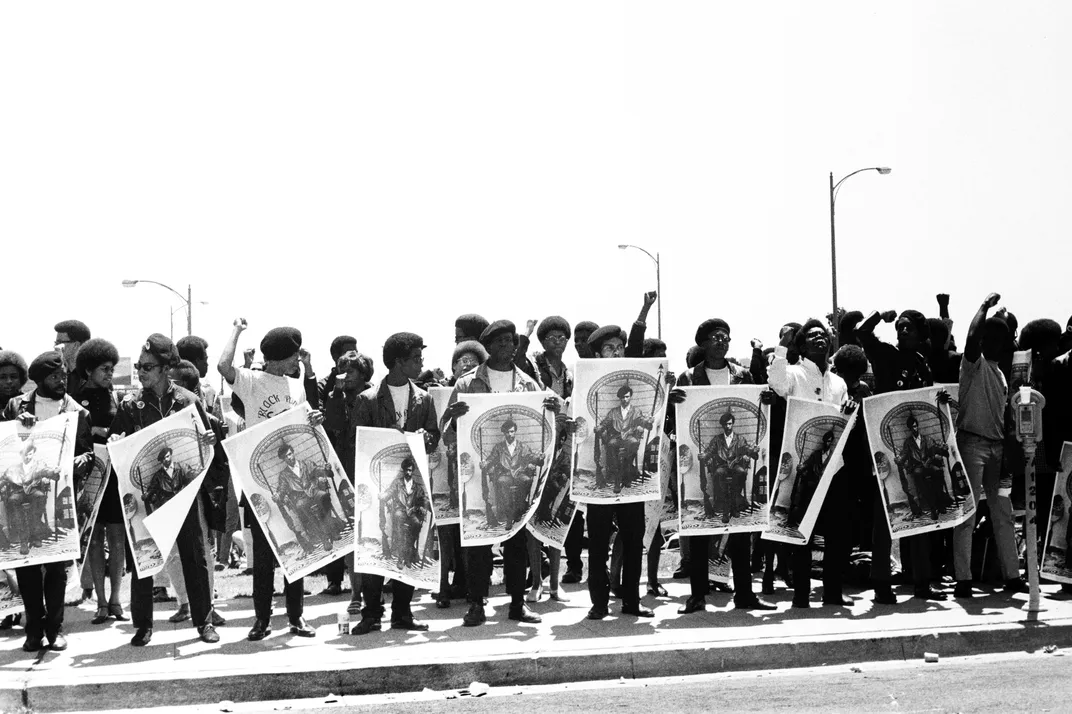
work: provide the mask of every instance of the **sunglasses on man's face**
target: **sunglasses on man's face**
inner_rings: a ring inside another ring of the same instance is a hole
[[[163,365],[152,363],[143,363],[139,362],[134,364],[134,368],[138,371],[151,371],[155,368],[164,366]]]

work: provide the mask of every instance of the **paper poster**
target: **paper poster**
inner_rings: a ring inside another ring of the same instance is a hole
[[[232,477],[244,493],[286,577],[292,582],[353,550],[355,492],[322,427],[311,427],[308,422],[311,409],[307,403],[303,403],[223,441],[230,462]]]
[[[106,444],[94,444],[93,461],[91,469],[76,489],[76,511],[79,528],[79,541],[82,557],[79,563],[79,574],[86,567],[88,560],[88,550],[98,511],[105,492],[111,469],[110,458]]]
[[[428,455],[433,509],[437,526],[451,525],[460,523],[456,467],[457,463],[455,443],[447,444],[445,439],[440,439],[436,449]],[[443,415],[453,389],[449,387],[430,387],[429,392],[432,399],[437,423],[441,423]]]
[[[416,587],[434,589],[438,586],[440,573],[439,559],[435,555],[434,520],[428,478],[428,462],[422,435],[390,429],[357,427],[355,481],[357,493],[356,506],[354,571],[374,574],[401,580]]]
[[[542,543],[560,550],[564,548],[564,544],[577,509],[577,504],[570,497],[570,463],[575,452],[572,437],[567,437],[556,452],[539,503],[526,528]]]
[[[659,499],[645,501],[645,527],[644,542],[645,548],[650,547],[657,529],[662,529],[665,534],[679,532],[679,518],[677,472],[674,453],[670,440],[662,434],[657,437],[660,463],[659,473],[661,486]]]
[[[677,461],[680,531],[684,535],[703,535],[764,530],[768,522],[768,502],[769,406],[760,402],[763,385],[683,387],[687,399],[677,406]]]
[[[154,575],[162,569],[213,456],[213,446],[202,443],[201,439],[206,430],[193,404],[178,412],[107,445],[122,502],[125,522],[138,578]],[[152,529],[146,521],[153,516]]]
[[[667,360],[663,358],[645,359],[591,359],[578,362],[573,400],[577,431],[576,436],[578,453],[573,465],[572,482],[572,498],[577,502],[604,504],[623,503],[653,500],[660,497],[660,481],[659,436],[662,432],[667,400]]]
[[[52,562],[76,560],[80,556],[78,527],[75,506],[73,474],[77,413],[69,412],[34,424],[29,430],[16,421],[0,422],[0,498],[3,502],[4,529],[0,534],[0,570]]]
[[[778,468],[772,491],[769,526],[761,538],[804,546],[809,541],[833,476],[843,465],[842,453],[849,434],[858,417],[855,411],[849,416],[844,415],[839,407],[826,403],[789,397],[785,427]]]
[[[1040,568],[1040,576],[1046,580],[1072,584],[1072,501],[1069,496],[1072,491],[1072,442],[1064,442],[1060,456],[1060,470],[1055,477],[1055,483],[1050,512],[1050,519],[1046,527],[1042,562]]]
[[[547,392],[510,392],[493,394],[463,394],[457,398],[468,405],[470,411],[457,419],[457,442],[460,501],[462,507],[461,541],[464,546],[489,545],[508,539],[524,527],[539,503],[552,461],[555,438],[555,423],[552,415],[542,407]]]
[[[938,404],[937,395],[942,385],[913,390],[893,392],[866,398],[862,406],[872,458],[884,508],[892,537],[897,538],[953,527],[975,514],[970,484],[957,448],[952,418],[948,406]]]

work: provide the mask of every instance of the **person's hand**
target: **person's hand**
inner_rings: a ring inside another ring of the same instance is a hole
[[[943,308],[948,307],[950,299],[950,295],[942,293],[936,295],[937,302],[939,307]]]
[[[646,308],[650,308],[656,300],[657,296],[657,291],[650,291],[644,294],[644,305]]]
[[[32,428],[37,421],[36,416],[32,414],[24,412],[18,415],[18,419],[22,426],[26,428]]]
[[[449,405],[445,411],[445,418],[457,418],[463,416],[469,411],[469,407],[467,403],[463,401],[458,401]]]
[[[248,348],[243,351],[243,355],[244,365],[247,369],[251,367],[253,363],[255,354],[255,348]]]
[[[769,405],[773,404],[775,400],[775,392],[769,388],[760,392],[760,401],[762,404]]]
[[[897,317],[896,311],[892,310],[888,310],[881,313],[880,312],[880,316],[883,321],[887,323],[894,322]]]
[[[234,330],[240,333],[244,331],[248,328],[248,324],[245,318],[241,317],[237,317],[233,323]]]
[[[856,400],[850,398],[842,405],[841,409],[842,413],[847,415],[851,415],[855,410],[858,406]]]
[[[991,309],[996,306],[1000,299],[1000,295],[997,293],[990,293],[986,298],[983,303],[983,304],[987,309]]]
[[[793,343],[795,336],[793,329],[789,327],[785,327],[780,331],[779,340],[779,346],[784,347],[788,349]]]
[[[91,453],[87,452],[75,457],[74,462],[74,466],[75,470],[84,470],[92,462],[93,456]]]
[[[758,338],[753,338],[750,342],[751,346],[754,350],[762,352],[763,348],[763,342]]]
[[[200,436],[200,442],[202,446],[211,447],[216,444],[216,434],[212,431],[207,431]]]
[[[91,434],[95,437],[101,438],[106,440],[108,436],[108,429],[104,427],[91,427]]]
[[[526,325],[526,336],[530,338],[538,323],[538,320],[528,319]]]
[[[669,404],[676,405],[684,403],[686,401],[687,393],[682,388],[676,387],[669,391],[668,398]]]
[[[117,434],[113,434],[108,437],[108,443],[112,443],[126,437],[126,433],[119,433]]]
[[[557,396],[552,394],[544,399],[543,404],[544,409],[557,415],[561,408],[560,400]]]
[[[944,389],[942,389],[937,392],[936,399],[938,403],[944,405],[952,403],[952,398],[949,392]]]
[[[544,455],[540,454],[540,455],[533,457],[533,465],[540,469],[543,466],[545,459]]]
[[[323,424],[324,416],[322,412],[318,410],[312,410],[308,416],[308,423],[311,427],[316,428]]]
[[[299,357],[305,369],[305,374],[308,375],[312,373],[311,355],[309,351],[304,348],[299,348]]]

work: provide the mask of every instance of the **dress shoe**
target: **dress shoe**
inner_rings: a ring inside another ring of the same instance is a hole
[[[182,622],[190,619],[191,617],[189,604],[183,603],[173,615],[169,617],[169,622],[176,623]]]
[[[451,603],[450,599],[446,597],[439,597],[435,599],[436,607],[440,609],[446,609],[450,607]]]
[[[1017,577],[1006,580],[1003,590],[1006,593],[1028,593],[1030,589],[1028,583],[1023,578]]]
[[[792,608],[807,609],[811,607],[809,599],[800,599],[794,598],[792,601]]]
[[[215,609],[212,609],[209,614],[209,621],[214,627],[218,627],[226,625],[227,623],[226,619],[220,615]]]
[[[131,641],[131,645],[137,647],[145,646],[151,641],[153,630],[151,627],[145,627],[141,628],[138,628],[134,636]]]
[[[392,618],[390,629],[395,630],[417,631],[421,632],[429,630],[429,625],[422,621],[416,620],[411,616],[409,617],[396,620]]]
[[[888,586],[876,586],[873,600],[876,604],[891,605],[897,605],[897,599],[891,588]]]
[[[749,610],[757,610],[772,611],[777,609],[775,605],[771,604],[759,599],[758,597],[754,597],[739,601],[735,600],[734,605],[736,609]]]
[[[823,606],[851,607],[854,603],[854,601],[843,596],[830,597],[824,596],[822,602]]]
[[[166,587],[153,587],[153,603],[172,602],[176,600],[176,598],[169,595]]]
[[[246,637],[250,641],[258,641],[263,639],[271,633],[271,625],[269,619],[255,619],[254,625],[253,626]]]
[[[689,614],[700,611],[706,610],[706,601],[704,597],[690,596],[682,607],[678,609],[678,614]]]
[[[44,639],[40,636],[27,635],[26,639],[22,647],[25,652],[35,653],[44,647]]]
[[[653,584],[649,584],[647,588],[647,594],[657,597],[668,597],[668,593],[658,582]]]
[[[303,617],[299,617],[296,619],[290,620],[289,625],[289,633],[301,637],[316,637],[316,630],[305,621]]]
[[[542,622],[542,618],[534,613],[523,603],[512,603],[509,608],[508,619],[515,621],[532,624],[536,624]]]
[[[958,581],[954,589],[954,598],[961,599],[969,599],[973,597],[972,585],[972,581]]]
[[[95,616],[91,620],[91,624],[96,625],[104,624],[109,618],[109,610],[107,606],[98,607]]]
[[[67,649],[67,641],[61,630],[52,635],[47,637],[49,644],[49,649],[53,651],[62,651]]]
[[[592,620],[604,620],[608,615],[608,611],[606,607],[592,606],[587,614],[587,619]]]
[[[11,629],[21,621],[21,613],[8,614],[0,623],[0,630],[7,630]]]
[[[321,591],[321,595],[337,596],[342,594],[341,584],[337,583],[331,582]]]
[[[945,593],[933,590],[929,587],[924,589],[917,589],[914,594],[914,598],[923,600],[938,601],[946,601],[948,596]]]
[[[568,602],[569,599],[562,590],[551,590],[549,593],[549,599],[559,602]]]
[[[631,615],[642,618],[649,618],[654,617],[654,612],[650,609],[637,603],[629,605],[623,605],[621,609],[621,613],[627,615]]]
[[[733,593],[733,588],[727,584],[718,581],[710,580],[709,583],[709,589],[716,592],[727,593]]]
[[[211,644],[219,642],[219,636],[215,628],[211,623],[207,623],[203,627],[199,628],[199,637],[202,642]]]
[[[689,573],[687,569],[683,567],[680,567],[676,570],[675,570],[672,576],[672,579],[685,579],[689,577]],[[563,582],[567,582],[564,579]]]
[[[487,617],[482,602],[475,602],[471,604],[469,609],[463,617],[463,626],[469,627],[478,626],[486,622]]]
[[[369,633],[372,631],[380,631],[382,628],[382,623],[379,618],[367,617],[362,617],[356,627],[352,630],[352,634],[359,635],[364,635]]]
[[[128,621],[129,617],[125,615],[121,604],[117,603],[112,604],[110,603],[108,607],[109,609],[109,615],[118,621]]]
[[[580,583],[582,579],[582,571],[568,570],[562,577],[561,580],[562,583],[569,584]]]

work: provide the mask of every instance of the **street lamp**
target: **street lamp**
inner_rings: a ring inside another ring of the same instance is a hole
[[[187,327],[188,335],[192,335],[192,289],[188,283],[187,295],[185,297],[173,288],[165,284],[151,280],[135,280],[123,279],[122,286],[126,288],[131,288],[135,287],[140,283],[150,283],[164,288],[170,291],[180,298],[184,302],[187,312]]]
[[[658,252],[654,255],[640,246],[625,244],[619,244],[618,247],[621,250],[632,248],[639,250],[648,256],[654,262],[656,271],[657,311],[657,336],[661,340],[661,307],[662,297],[660,271],[660,258]]]
[[[170,338],[174,341],[174,324],[173,320],[174,314],[180,310],[184,309],[187,305],[180,305],[180,306],[173,308],[170,313]],[[210,304],[206,301],[198,301],[198,305],[207,305]]]
[[[836,257],[835,222],[835,207],[836,193],[842,183],[849,178],[859,173],[873,170],[884,176],[891,173],[892,169],[888,167],[866,167],[855,171],[845,176],[835,184],[832,171],[829,176],[830,182],[830,214],[831,248],[832,288],[832,320],[838,321],[837,278]],[[838,328],[835,323],[834,328]]]

